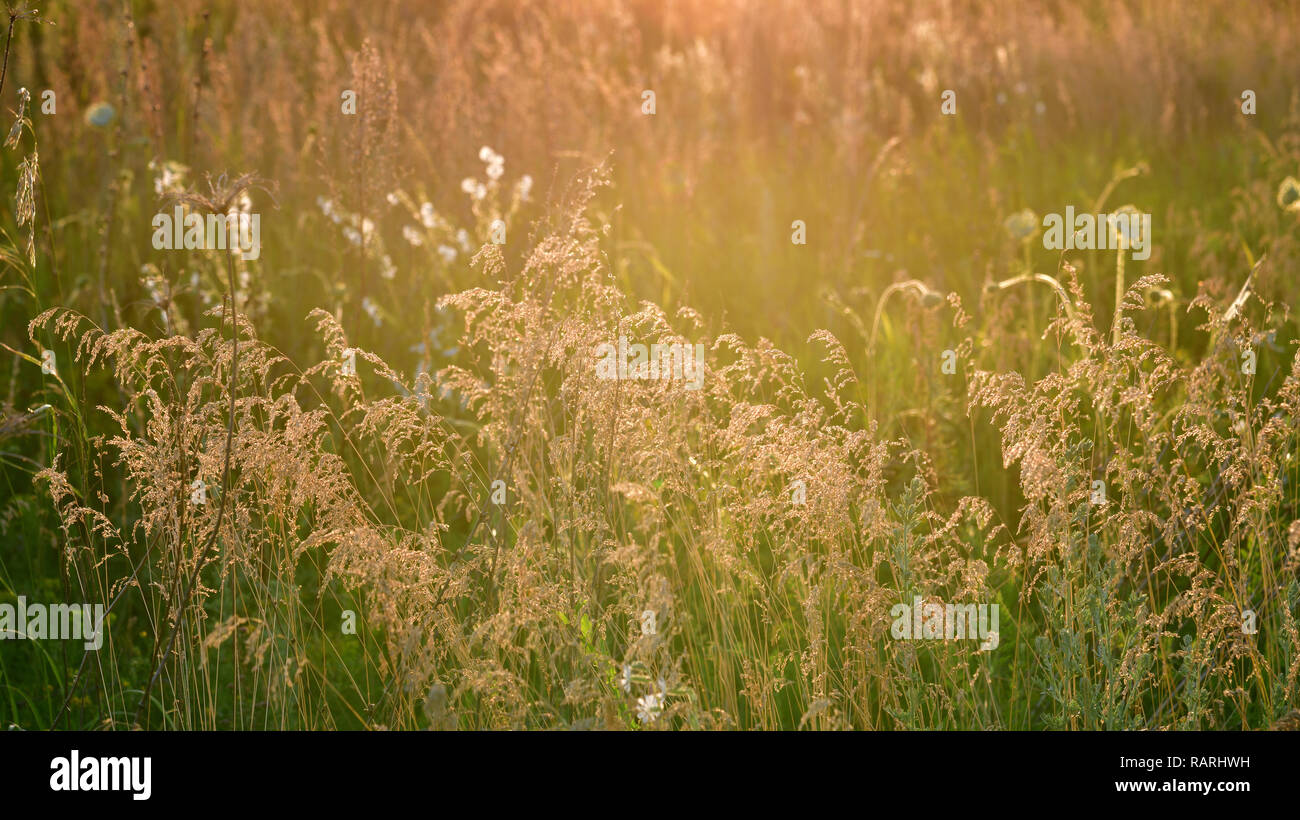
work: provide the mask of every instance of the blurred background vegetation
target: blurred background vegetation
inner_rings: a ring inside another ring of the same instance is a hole
[[[166,191],[202,186],[205,175],[256,173],[274,183],[273,194],[251,193],[262,220],[262,257],[240,268],[239,303],[262,341],[305,367],[330,355],[308,314],[321,307],[361,346],[408,376],[458,361],[453,321],[439,298],[489,283],[470,261],[496,217],[510,223],[503,264],[519,269],[587,170],[606,163],[610,178],[588,209],[608,229],[601,247],[609,279],[628,300],[697,310],[704,334],[770,340],[806,369],[810,386],[835,372],[808,337],[823,327],[844,343],[883,441],[903,438],[923,455],[934,506],[946,514],[967,494],[985,497],[1001,522],[1015,522],[1026,503],[1017,465],[1002,463],[1002,437],[987,408],[966,409],[969,381],[945,379],[933,362],[968,336],[970,365],[1035,381],[1066,366],[1070,346],[1047,333],[1057,305],[1047,288],[989,286],[1033,270],[1062,279],[1068,262],[1104,336],[1115,308],[1113,252],[1054,252],[1008,233],[1008,216],[1088,209],[1117,177],[1106,203],[1152,213],[1152,257],[1128,264],[1127,281],[1158,273],[1169,280],[1133,318],[1137,332],[1189,367],[1212,351],[1195,296],[1227,306],[1264,255],[1252,292],[1266,305],[1296,302],[1297,213],[1278,204],[1279,185],[1300,172],[1300,11],[1294,3],[1158,0],[958,2],[954,0],[611,0],[607,2],[286,0],[273,4],[200,0],[54,0],[12,10],[2,105],[16,116],[24,87],[30,128],[0,154],[6,267],[1,277],[0,596],[75,600],[59,518],[35,472],[55,462],[82,475],[124,534],[138,521],[121,467],[92,440],[117,428],[96,406],[123,410],[126,393],[103,369],[78,372],[73,345],[27,323],[51,306],[74,308],[106,331],[132,327],[153,338],[220,326],[205,310],[222,302],[226,272],[220,259],[152,249],[150,221]],[[0,646],[0,718],[26,727],[128,725],[139,715],[103,707],[94,687],[143,692],[167,637],[164,622],[125,605],[118,636],[140,633],[140,646],[122,651],[121,684],[79,677],[79,649],[15,642]],[[295,633],[351,679],[343,688],[320,687],[328,721],[304,708],[270,725],[398,725],[383,652],[303,632]],[[1294,357],[1295,323],[1282,307],[1270,313],[1254,398],[1275,394]],[[903,298],[879,307],[889,285],[913,279],[958,301],[973,327],[954,326],[955,305]],[[219,693],[205,723],[146,719],[144,725],[252,726],[250,718]],[[33,219],[22,221],[23,162],[40,157]],[[750,724],[795,726],[813,705],[808,697]],[[360,604],[340,586],[317,613],[323,623]],[[32,363],[46,345],[57,352],[67,392]],[[1011,709],[985,725],[1045,726]],[[311,590],[327,586],[321,562],[296,579]],[[450,540],[470,538],[468,516],[451,521]],[[955,91],[956,116],[939,113],[943,91]],[[900,498],[911,476],[899,470],[888,495]],[[794,220],[807,223],[807,244],[790,242]],[[357,115],[342,113],[343,91],[357,92]],[[643,114],[643,90],[655,92],[655,114]],[[55,113],[41,111],[44,90],[55,91]],[[1243,91],[1254,92],[1255,114],[1242,113]],[[910,725],[895,714],[875,725]],[[867,351],[879,311],[879,342]]]

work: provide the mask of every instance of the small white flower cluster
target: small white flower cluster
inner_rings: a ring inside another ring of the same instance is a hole
[[[377,252],[379,259],[381,277],[391,280],[396,276],[396,268],[390,256],[383,252],[382,242],[374,222],[368,218],[362,218],[356,214],[349,214],[331,200],[322,196],[317,196],[316,203],[323,215],[337,225],[342,226],[341,231],[346,240],[355,247],[364,246]]]
[[[504,157],[487,146],[482,146],[479,153],[479,159],[486,164],[485,172],[489,182],[485,184],[472,177],[466,177],[461,182],[461,190],[477,202],[484,200],[489,192],[500,180],[504,173]],[[533,181],[530,175],[523,175],[516,184],[516,194],[520,202],[529,202]]]
[[[436,210],[432,202],[413,197],[398,189],[385,194],[384,199],[389,206],[402,206],[412,221],[399,229],[402,239],[413,248],[428,248],[445,267],[474,252],[474,229],[459,228]],[[479,159],[486,164],[486,182],[468,177],[461,182],[461,189],[473,199],[472,209],[479,224],[478,232],[482,232],[489,221],[495,226],[510,219],[520,204],[529,200],[533,184],[532,176],[524,175],[515,183],[512,201],[506,203],[506,213],[500,212],[496,197],[504,171],[504,157],[485,145],[479,152]],[[316,196],[316,204],[322,214],[339,228],[341,234],[353,247],[364,248],[366,255],[378,258],[380,276],[387,280],[395,280],[397,271],[390,255],[386,252],[383,234],[372,220],[350,212],[326,196]],[[366,310],[378,325],[380,320],[377,307],[373,305]]]
[[[418,208],[403,192],[388,193],[387,198],[390,204],[396,205],[405,203],[416,223],[404,226],[402,230],[402,236],[412,247],[422,247],[426,244],[434,248],[444,263],[449,264],[455,262],[460,253],[469,253],[471,248],[469,231],[455,228],[437,212],[429,201],[422,202]]]
[[[488,146],[484,146],[480,149],[479,156],[480,160],[487,164],[487,168],[486,172],[489,178],[494,181],[499,180],[504,172],[504,158],[495,152]]]
[[[155,172],[154,187],[156,195],[161,197],[166,194],[180,191],[183,187],[185,175],[188,171],[188,167],[178,162],[172,161],[159,162],[150,160],[149,169]]]
[[[345,225],[342,232],[351,244],[358,246],[362,245],[363,241],[368,243],[372,239],[374,230],[374,222],[367,218],[360,221],[361,230],[359,231],[352,225]]]
[[[333,201],[319,195],[316,199],[316,203],[324,215],[336,224],[340,224],[343,219],[335,207]]]
[[[479,158],[487,164],[487,172],[489,179],[495,182],[504,172],[504,159],[485,145],[479,152]],[[461,190],[477,201],[483,200],[487,194],[487,185],[471,177],[465,177],[461,183]]]
[[[367,218],[361,218],[355,214],[348,214],[341,209],[331,200],[318,195],[316,202],[322,213],[336,225],[342,225],[342,232],[345,238],[354,245],[360,246],[364,240],[368,243],[374,235],[375,227],[373,221]]]
[[[316,202],[322,213],[335,224],[343,226],[342,230],[343,234],[352,244],[360,246],[363,240],[369,243],[374,236],[375,225],[371,219],[361,218],[356,214],[348,214],[341,209],[331,200],[318,195]]]
[[[661,716],[665,708],[669,692],[667,682],[662,675],[657,677],[655,690],[636,698],[637,718],[642,725],[653,723]],[[657,613],[650,608],[641,612],[639,618],[640,631],[643,638],[656,638],[659,634]],[[634,676],[634,663],[628,662],[623,665],[618,681],[619,687],[627,694],[632,694],[632,685],[635,679],[647,680],[649,675]]]
[[[470,177],[467,177],[461,181],[461,190],[470,195],[474,200],[479,201],[483,200],[486,196],[487,192],[486,186]]]

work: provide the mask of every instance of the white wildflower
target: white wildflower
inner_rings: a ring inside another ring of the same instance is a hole
[[[655,693],[638,698],[637,705],[637,717],[644,724],[652,722],[661,715],[664,704],[664,695]]]

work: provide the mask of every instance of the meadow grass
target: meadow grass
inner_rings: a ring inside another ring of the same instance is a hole
[[[0,98],[13,107],[14,134],[4,148],[0,299],[0,604],[26,599],[106,603],[105,647],[22,639],[0,643],[0,722],[22,728],[1249,729],[1270,727],[1296,708],[1300,657],[1300,361],[1296,355],[1297,211],[1284,192],[1300,166],[1296,9],[1279,4],[1019,0],[982,13],[943,2],[481,3],[288,4],[276,15],[251,2],[53,3],[34,16],[13,12]],[[1013,235],[1011,215],[1111,210],[1127,203],[1152,216],[1151,258],[1044,248],[1040,230]],[[261,256],[154,248],[150,219],[179,202],[203,212],[261,215]],[[596,350],[619,339],[705,347],[703,382],[600,378]],[[915,601],[998,606],[998,641],[898,639],[892,609]],[[956,90],[957,114],[940,113],[943,90]]]

